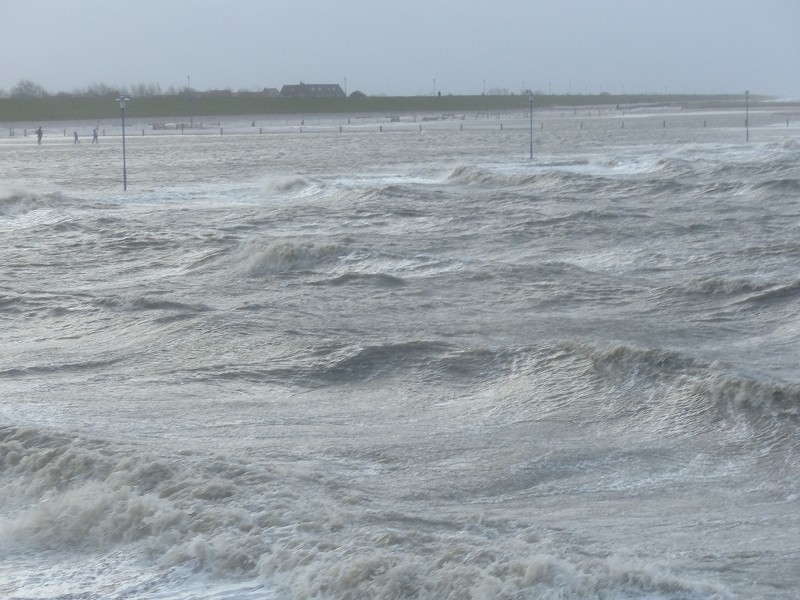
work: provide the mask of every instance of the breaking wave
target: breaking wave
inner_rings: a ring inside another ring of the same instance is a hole
[[[548,171],[543,173],[523,174],[501,173],[488,170],[480,167],[468,165],[463,165],[455,168],[447,177],[447,181],[460,184],[475,184],[497,188],[542,187],[550,188],[555,186],[573,183],[582,176],[563,171]]]
[[[341,255],[342,249],[339,245],[289,241],[277,242],[256,239],[245,240],[232,252],[232,259],[237,270],[247,276],[254,277],[273,275],[297,270],[301,271],[312,270],[321,265],[334,261]]]
[[[155,569],[166,572],[187,567],[221,577],[247,578],[267,576],[285,593],[296,598],[522,598],[558,597],[579,598],[643,597],[655,594],[672,598],[727,597],[724,588],[671,573],[656,566],[620,557],[599,557],[576,546],[576,540],[543,527],[519,528],[516,536],[491,542],[492,532],[505,525],[477,513],[466,520],[442,515],[434,520],[414,512],[382,512],[355,499],[341,502],[318,481],[287,478],[287,474],[265,465],[258,468],[220,457],[185,457],[166,460],[150,454],[118,455],[115,448],[100,440],[82,439],[32,429],[1,427],[0,432],[0,464],[5,515],[0,520],[0,538],[7,550],[20,551],[67,548],[91,552],[112,552],[124,547],[153,561]],[[259,501],[257,505],[243,500],[255,491]]]

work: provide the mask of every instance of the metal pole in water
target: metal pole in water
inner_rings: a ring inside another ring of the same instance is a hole
[[[118,99],[121,111],[122,133],[123,157],[123,179],[124,191],[127,191],[127,180],[126,157],[125,132],[125,114],[126,102],[129,100],[123,94]]]
[[[531,92],[529,95],[529,108],[530,130],[530,159],[534,158],[533,157],[533,95]]]
[[[749,91],[745,91],[746,103],[746,117],[745,121],[746,131],[746,141],[749,142]]]

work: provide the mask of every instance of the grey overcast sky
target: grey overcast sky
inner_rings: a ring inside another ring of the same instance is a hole
[[[157,83],[165,90],[190,85],[201,90],[220,88],[257,90],[297,82],[335,83],[370,94],[403,95],[433,94],[434,88],[444,94],[475,94],[501,88],[518,94],[524,87],[547,93],[739,93],[747,91],[800,99],[800,0],[169,0],[0,0],[0,89],[8,91],[22,79],[31,80],[52,93],[83,88],[95,82],[113,86]]]

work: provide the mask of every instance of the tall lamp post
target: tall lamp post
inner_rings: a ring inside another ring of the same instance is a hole
[[[123,179],[124,191],[127,191],[127,180],[126,157],[125,134],[125,114],[126,102],[130,100],[121,94],[117,100],[119,103],[121,112],[122,130],[123,161]]]
[[[530,158],[532,161],[533,155],[533,96],[532,92],[529,92],[529,108],[530,130]]]

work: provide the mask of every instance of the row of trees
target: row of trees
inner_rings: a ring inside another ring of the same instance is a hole
[[[199,93],[187,87],[177,88],[170,86],[165,92],[158,83],[141,83],[130,86],[113,87],[102,83],[93,83],[84,88],[79,88],[69,92],[58,92],[52,95],[40,85],[24,78],[8,91],[0,88],[0,98],[39,98],[51,96],[68,97],[79,97],[116,96],[120,94],[132,97],[163,96],[173,96],[181,94]],[[488,91],[488,95],[515,95],[506,88],[493,88]],[[364,96],[363,92],[352,92],[351,97]],[[231,90],[216,90],[216,93],[223,92],[232,93]],[[534,95],[542,95],[544,92],[534,91]],[[526,90],[524,94],[531,93],[531,90]],[[248,90],[240,90],[240,92],[248,92]]]
[[[38,98],[47,97],[52,95],[59,96],[79,97],[106,96],[122,94],[135,97],[169,95],[176,95],[190,91],[188,88],[179,88],[171,87],[164,91],[158,83],[142,83],[131,86],[112,87],[102,83],[93,83],[84,88],[78,88],[71,92],[59,92],[55,94],[51,94],[40,85],[32,81],[24,79],[7,91],[0,88],[0,98]]]

